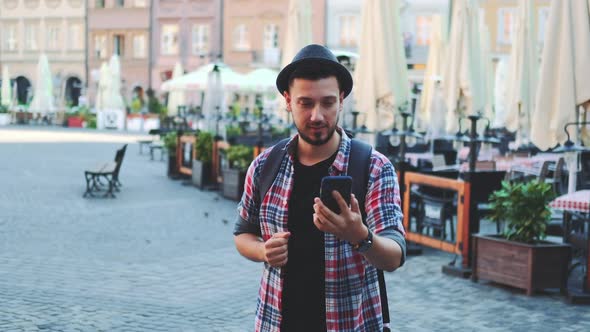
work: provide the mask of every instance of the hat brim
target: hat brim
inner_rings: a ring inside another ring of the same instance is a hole
[[[330,68],[338,80],[345,98],[350,94],[353,84],[353,79],[348,69],[339,63],[323,58],[310,57],[293,62],[283,68],[277,77],[276,84],[278,91],[282,94],[289,89],[289,78],[294,70],[300,66],[309,63],[321,63],[322,65]]]

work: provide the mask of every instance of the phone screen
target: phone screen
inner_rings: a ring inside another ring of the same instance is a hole
[[[338,214],[341,212],[336,200],[333,197],[331,192],[337,190],[347,203],[348,206],[350,206],[351,193],[352,187],[352,177],[348,176],[329,176],[322,178],[320,193],[320,198],[324,204],[334,212]]]

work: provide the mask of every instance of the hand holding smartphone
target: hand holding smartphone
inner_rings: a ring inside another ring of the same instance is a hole
[[[349,207],[351,201],[352,181],[352,177],[348,176],[328,176],[323,178],[322,177],[320,193],[320,198],[324,205],[325,205],[331,210],[335,213],[340,214],[340,208],[336,200],[332,195],[332,191],[338,191],[343,198],[346,202]]]

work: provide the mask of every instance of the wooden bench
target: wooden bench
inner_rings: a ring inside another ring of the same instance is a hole
[[[106,192],[101,196],[115,198],[114,191],[119,191],[122,184],[119,180],[119,173],[125,154],[127,145],[126,143],[123,147],[117,150],[114,161],[105,162],[97,164],[95,167],[85,170],[84,172],[86,183],[86,190],[83,197],[96,197],[93,193],[102,191],[106,185]],[[107,180],[106,184],[102,182],[101,179]]]

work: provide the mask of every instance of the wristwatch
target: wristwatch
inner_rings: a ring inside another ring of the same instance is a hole
[[[367,226],[368,234],[367,238],[363,240],[357,244],[351,244],[354,251],[361,253],[363,253],[367,251],[372,247],[373,243],[373,234],[369,228]]]

